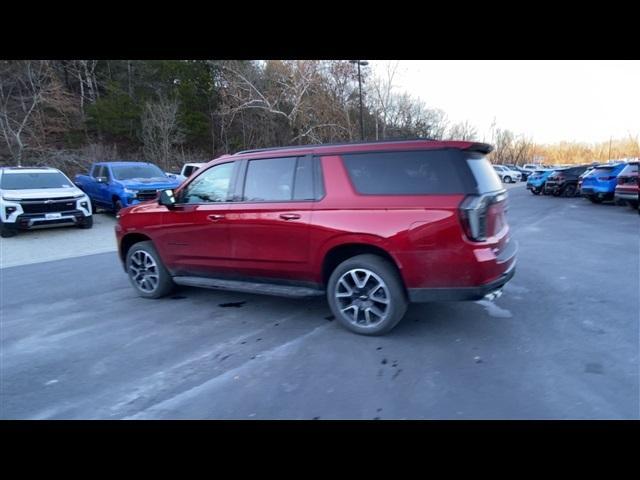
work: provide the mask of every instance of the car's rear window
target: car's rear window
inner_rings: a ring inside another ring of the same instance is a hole
[[[478,192],[482,194],[488,192],[500,190],[503,188],[502,183],[499,177],[489,161],[482,154],[470,154],[467,158],[467,163],[476,181]]]
[[[613,171],[615,167],[611,166],[612,167],[599,167],[595,169],[591,172],[591,175],[609,174]]]
[[[638,174],[638,163],[630,163],[621,171],[620,175],[631,175]]]
[[[442,150],[381,152],[375,153],[357,153],[341,155],[345,166],[356,190],[359,194],[386,195],[464,194],[474,187],[469,178],[468,169],[465,165],[463,151],[452,149]],[[484,173],[489,172],[496,179],[497,175],[485,158]]]

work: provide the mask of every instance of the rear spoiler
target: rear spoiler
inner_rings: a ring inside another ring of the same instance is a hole
[[[468,150],[478,152],[485,154],[489,154],[490,152],[494,150],[494,148],[492,145],[484,143],[473,143],[465,150]]]

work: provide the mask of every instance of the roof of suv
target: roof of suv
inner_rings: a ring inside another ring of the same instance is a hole
[[[261,156],[274,154],[275,155],[285,152],[291,155],[324,154],[322,155],[379,151],[410,150],[448,148],[481,152],[486,154],[492,151],[493,147],[487,144],[468,141],[444,141],[424,139],[411,139],[409,140],[392,140],[367,142],[307,145],[303,145],[273,148],[246,150],[238,152],[232,156],[254,156],[259,153]]]

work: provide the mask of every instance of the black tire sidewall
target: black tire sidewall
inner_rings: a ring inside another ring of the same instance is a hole
[[[3,238],[10,238],[15,236],[19,233],[17,228],[8,227],[5,223],[0,222],[0,237]]]
[[[335,317],[342,326],[354,333],[373,336],[386,334],[395,327],[405,314],[408,306],[405,290],[399,275],[394,265],[390,264],[389,261],[377,255],[369,254],[361,254],[346,260],[336,267],[332,273],[327,284],[327,300],[331,310]],[[362,268],[372,271],[383,279],[387,286],[391,299],[391,311],[387,320],[376,327],[365,328],[353,324],[347,319],[341,313],[333,293],[340,277],[346,272],[355,268]]]
[[[164,296],[171,292],[175,285],[168,271],[164,265],[152,242],[148,241],[144,241],[135,244],[128,250],[125,262],[127,276],[131,284],[140,297],[147,298],[159,298]],[[145,292],[138,287],[129,273],[129,269],[132,257],[134,253],[141,250],[145,251],[148,254],[152,256],[157,265],[159,274],[158,285],[154,291],[150,292]]]
[[[93,227],[93,215],[90,216],[86,217],[85,216],[82,220],[79,225],[79,227],[85,229],[89,229]]]

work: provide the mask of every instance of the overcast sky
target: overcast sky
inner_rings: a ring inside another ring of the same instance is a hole
[[[640,61],[488,61],[434,60],[430,61],[400,61],[394,83],[400,91],[404,90],[423,99],[428,106],[443,109],[452,122],[468,121],[478,129],[480,140],[491,141],[490,126],[495,117],[497,127],[508,129],[517,134],[523,133],[538,143],[552,143],[562,141],[596,142],[640,134]],[[376,71],[383,70],[387,61],[371,61],[370,66]]]

